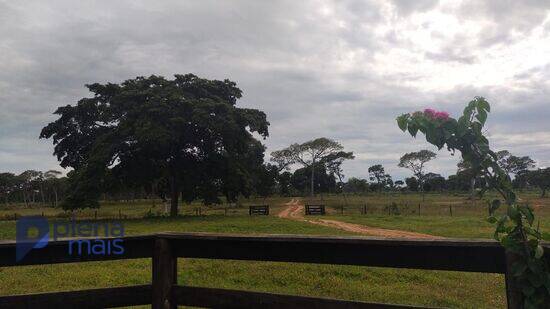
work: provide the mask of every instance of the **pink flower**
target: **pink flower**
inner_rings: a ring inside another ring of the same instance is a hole
[[[424,114],[428,115],[426,116],[434,117],[437,112],[436,110],[429,108],[424,110]]]
[[[449,117],[449,113],[442,111],[437,111],[433,109],[429,108],[424,110],[424,114],[428,117],[435,120],[442,120],[444,121],[448,119]]]

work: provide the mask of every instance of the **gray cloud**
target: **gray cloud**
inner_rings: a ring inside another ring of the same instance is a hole
[[[335,138],[357,153],[357,159],[346,164],[346,175],[366,177],[368,165],[382,163],[397,179],[408,175],[407,171],[397,168],[397,160],[402,153],[432,147],[420,138],[412,139],[399,131],[394,120],[398,114],[428,107],[448,110],[456,115],[474,95],[484,95],[495,104],[489,123],[489,131],[497,147],[531,155],[541,162],[548,162],[550,151],[545,139],[548,135],[548,63],[517,71],[509,80],[491,85],[478,85],[470,79],[447,87],[429,86],[449,78],[457,68],[474,69],[491,59],[481,51],[489,46],[506,47],[524,39],[546,19],[548,7],[544,1],[521,2],[469,1],[457,7],[438,1],[395,1],[390,5],[382,1],[165,1],[158,3],[139,1],[116,1],[0,2],[0,171],[20,172],[29,168],[44,170],[57,167],[51,142],[37,140],[40,129],[55,118],[51,114],[58,106],[73,103],[87,94],[83,84],[95,82],[117,82],[140,75],[160,74],[166,76],[190,72],[209,78],[229,78],[237,82],[245,94],[239,105],[265,110],[272,125],[270,137],[266,142],[269,151],[320,136]],[[401,31],[415,15],[436,12],[456,17],[459,21],[479,23],[481,32],[448,36],[445,28],[438,28],[428,37],[441,48],[431,49]],[[457,159],[441,151],[438,159],[429,166],[435,171],[445,174],[454,173]]]

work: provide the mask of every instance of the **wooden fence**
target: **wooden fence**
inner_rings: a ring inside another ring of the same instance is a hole
[[[269,205],[251,205],[253,206],[249,206],[249,214],[250,216],[255,215],[269,215]]]
[[[67,255],[69,240],[51,241],[45,248],[32,250],[19,264],[15,262],[16,242],[0,242],[0,267],[12,266],[144,258],[152,258],[152,284],[133,286],[9,296],[0,296],[0,308],[98,308],[152,304],[152,308],[174,308],[178,305],[218,308],[409,308],[402,305],[390,305],[352,301],[245,291],[183,286],[177,285],[177,258],[197,258],[289,262],[350,265],[492,273],[506,274],[508,308],[520,308],[521,295],[507,271],[509,264],[503,248],[496,241],[430,240],[394,240],[357,237],[262,236],[245,236],[193,233],[163,233],[145,236],[124,237],[125,254],[103,256],[85,255],[81,256]],[[550,247],[545,246],[545,253],[550,255]]]
[[[312,204],[306,204],[305,207],[305,215],[325,215],[326,211],[325,210],[325,205],[320,204],[316,205]]]

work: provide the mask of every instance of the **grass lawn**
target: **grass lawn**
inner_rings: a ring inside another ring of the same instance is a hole
[[[466,216],[454,217],[430,216],[394,216],[372,215],[360,216],[362,215],[330,215],[322,218],[337,220],[352,223],[381,228],[402,230],[422,233],[439,236],[455,238],[488,238],[493,239],[494,229],[494,225],[487,222],[485,217]],[[541,227],[544,239],[549,240],[550,236],[548,229],[550,226],[550,220],[545,218],[541,220]]]
[[[406,270],[365,267],[287,263],[220,261],[197,259],[180,259],[178,283],[199,286],[250,290],[382,302],[434,306],[470,308],[493,308],[506,307],[503,275],[436,271]],[[118,286],[149,283],[151,279],[151,259],[134,260],[0,268],[0,295]],[[175,231],[260,234],[276,233],[289,234],[344,235],[349,233],[325,227],[273,217],[260,217],[211,215],[202,217],[188,216],[172,219],[137,219],[124,221],[127,235],[132,235],[163,231]],[[0,239],[14,239],[15,225],[13,221],[0,222]]]

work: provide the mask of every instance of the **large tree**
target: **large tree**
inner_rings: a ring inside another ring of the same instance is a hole
[[[355,158],[352,152],[339,152],[328,156],[325,158],[326,164],[327,169],[330,173],[338,178],[339,184],[341,190],[344,198],[345,204],[347,207],[347,199],[344,188],[344,177],[342,165],[345,160],[350,160]]]
[[[69,194],[63,204],[65,208],[88,207],[97,207],[99,195],[107,187],[109,176],[135,186],[150,186],[154,183],[166,183],[171,199],[170,215],[177,216],[179,195],[188,201],[199,198],[207,202],[216,202],[218,193],[222,191],[230,200],[241,194],[251,193],[251,172],[263,162],[264,147],[251,133],[257,133],[264,138],[268,136],[268,124],[265,114],[258,110],[235,107],[242,94],[234,82],[227,80],[211,80],[200,78],[192,74],[178,75],[171,81],[160,76],[138,77],[119,84],[95,84],[87,85],[93,96],[79,100],[77,104],[62,106],[54,113],[60,117],[42,129],[40,138],[53,138],[55,153],[63,167],[70,167],[75,170],[70,176]]]
[[[424,199],[425,168],[425,164],[435,158],[437,156],[434,152],[427,150],[420,150],[422,151],[406,153],[402,156],[398,165],[399,167],[406,168],[412,171],[414,176],[416,177],[419,183],[419,188],[422,193]]]
[[[343,156],[348,158],[354,155],[350,152],[344,152],[341,144],[331,139],[322,137],[302,143],[302,144],[295,143],[284,149],[272,152],[271,155],[271,161],[276,163],[280,170],[288,168],[291,164],[300,164],[304,167],[309,169],[311,174],[310,181],[310,191],[312,197],[315,191],[314,186],[316,164],[320,164],[324,166],[329,162]]]
[[[522,173],[530,169],[535,167],[535,161],[530,158],[529,156],[525,156],[519,157],[512,154],[506,150],[495,152],[498,159],[498,163],[501,168],[509,175],[513,174],[517,176],[517,175]]]
[[[346,182],[346,183],[344,187],[344,191],[354,193],[354,194],[367,192],[369,187],[368,181],[365,179],[361,179],[353,177]]]
[[[0,173],[0,196],[2,196],[6,205],[8,205],[9,199],[10,194],[16,189],[17,183],[17,176],[12,173]]]
[[[314,180],[314,189],[316,193],[334,192],[336,188],[336,183],[334,175],[327,173],[327,170],[325,166],[321,164],[317,164],[315,167]],[[300,191],[305,195],[311,190],[310,186],[311,182],[311,177],[312,175],[308,167],[304,167],[296,170],[294,172],[291,179],[292,186],[296,189]]]
[[[453,181],[455,186],[455,188],[462,187],[461,184],[464,177],[468,178],[469,180],[470,200],[474,201],[476,193],[476,180],[477,182],[479,177],[477,174],[477,170],[467,161],[461,159],[457,164],[457,172],[456,177]],[[449,176],[449,180],[451,180],[450,178]]]
[[[278,174],[278,168],[275,166],[268,163],[260,166],[258,170],[255,174],[255,178],[254,185],[256,194],[264,198],[264,200],[275,191],[277,182]]]
[[[54,197],[53,203],[52,203],[54,207],[58,207],[59,196],[59,192],[61,184],[61,180],[59,177],[63,174],[59,171],[55,170],[48,170],[48,171],[44,173],[44,180],[46,185],[50,188],[53,193]]]
[[[376,164],[376,165],[371,166],[368,168],[369,178],[371,181],[376,181],[376,187],[377,191],[381,192],[387,185],[391,183],[393,186],[393,182],[390,175],[385,173],[385,171],[384,167],[380,164]]]
[[[546,193],[547,191],[550,187],[550,168],[546,168],[544,169],[540,169],[532,171],[529,171],[527,175],[528,182],[532,185],[539,187],[541,191],[541,196],[542,198],[546,197]]]

